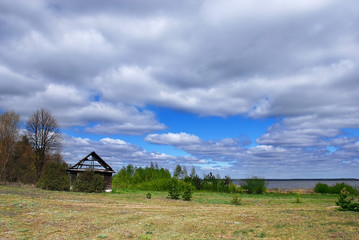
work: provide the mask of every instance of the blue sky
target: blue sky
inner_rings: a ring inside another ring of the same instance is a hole
[[[356,1],[323,0],[290,2],[282,0],[227,0],[171,1],[159,0],[139,1],[59,1],[55,0],[13,1],[0,1],[0,111],[13,110],[19,113],[23,122],[37,109],[46,108],[57,118],[63,131],[63,157],[71,165],[94,150],[116,170],[131,163],[137,166],[148,166],[151,161],[172,171],[178,163],[190,169],[194,165],[199,174],[211,172],[236,178],[255,176],[270,178],[319,178],[358,177],[359,163],[359,66],[359,35],[357,29],[359,18],[359,8]]]

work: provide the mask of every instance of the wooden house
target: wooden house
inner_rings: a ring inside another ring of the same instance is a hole
[[[85,171],[91,170],[98,174],[103,175],[106,186],[106,189],[105,187],[106,192],[111,192],[112,190],[112,174],[116,172],[97,154],[93,151],[77,163],[71,167],[66,170],[70,173],[71,187],[71,188],[78,174]]]

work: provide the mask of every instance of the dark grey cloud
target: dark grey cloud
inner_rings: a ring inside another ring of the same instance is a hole
[[[208,1],[172,3],[167,1],[152,1],[140,4],[127,1],[116,1],[105,4],[94,1],[84,2],[37,1],[24,6],[15,0],[12,4],[3,3],[2,19],[4,31],[12,31],[17,34],[8,34],[0,49],[2,61],[8,69],[25,74],[32,74],[53,82],[67,84],[87,90],[99,89],[106,100],[143,106],[151,104],[175,108],[203,115],[217,115],[222,116],[251,113],[252,108],[262,103],[263,99],[269,99],[271,106],[267,110],[253,115],[266,116],[285,116],[297,113],[301,115],[331,105],[329,101],[337,91],[326,91],[335,83],[340,84],[347,74],[357,75],[358,69],[358,35],[355,30],[358,10],[353,0],[344,4],[334,1],[306,2],[289,6],[285,2],[272,1],[259,6],[254,2],[228,2]],[[333,67],[345,63],[352,66],[331,81],[325,81],[326,74],[330,75]],[[335,99],[337,104],[333,111],[348,107],[351,103]],[[23,20],[25,27],[18,27],[14,18]],[[312,79],[299,85],[300,77]],[[320,99],[316,94],[321,88],[324,94]],[[134,75],[127,75],[125,69],[135,71]],[[320,87],[311,83],[324,80]],[[354,94],[348,93],[347,99],[355,98]],[[328,72],[314,72],[321,69]]]

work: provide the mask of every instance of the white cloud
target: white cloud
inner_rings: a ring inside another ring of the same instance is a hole
[[[145,139],[147,141],[155,144],[170,145],[187,145],[200,143],[201,141],[197,136],[185,133],[181,132],[183,133],[177,133],[157,134],[152,134],[148,135]]]
[[[0,64],[0,79],[5,79],[8,81],[2,81],[1,84],[0,94],[0,98],[4,98],[10,96],[25,95],[29,96],[32,91],[44,90],[43,83],[42,79],[32,78],[34,77],[29,76],[25,76],[14,71],[5,66]]]
[[[355,28],[350,22],[355,20],[356,7],[351,9],[344,17],[340,14],[355,2],[344,5],[336,1],[324,1],[292,3],[274,0],[265,2],[251,1],[205,1],[194,4],[187,2],[176,4],[143,5],[136,7],[129,3],[119,8],[109,8],[92,3],[86,5],[83,12],[77,12],[80,5],[57,2],[51,4],[41,1],[29,5],[28,12],[17,2],[4,6],[8,11],[2,15],[5,22],[4,29],[8,34],[1,37],[0,53],[4,67],[23,75],[32,75],[34,79],[45,79],[49,83],[70,85],[84,92],[96,90],[106,100],[113,103],[119,102],[144,107],[150,104],[178,109],[202,115],[228,116],[242,114],[255,117],[299,115],[320,112],[350,111],[357,96],[354,92],[347,92],[345,99],[332,88],[337,85],[359,87],[350,78],[358,72],[358,43]],[[231,24],[222,23],[220,28],[207,24],[202,15],[213,18],[231,19]],[[28,20],[29,24],[26,28],[17,27],[11,17]],[[253,16],[244,23],[236,17]],[[343,28],[331,28],[334,22]],[[267,21],[277,16],[281,21]],[[149,11],[157,7],[163,6],[156,11]],[[40,20],[46,24],[35,24]]]
[[[258,1],[248,0],[240,0],[242,1],[235,0],[225,1],[211,0],[205,2],[201,10],[202,15],[210,22],[216,24],[227,24],[240,21],[244,23],[249,20],[265,21],[266,20],[281,19],[295,16],[299,14],[307,13],[313,11],[318,11],[331,4],[332,1],[327,1],[323,0],[317,1],[304,0],[304,1],[291,2],[279,0]]]
[[[146,141],[158,144],[173,145],[191,154],[195,159],[182,161],[198,161],[237,162],[255,169],[257,162],[263,161],[273,167],[290,157],[299,167],[316,161],[331,164],[337,167],[344,162],[356,164],[353,154],[356,144],[354,139],[343,135],[343,128],[359,128],[359,94],[359,38],[357,27],[359,12],[356,1],[302,1],[292,2],[281,0],[259,1],[162,1],[130,1],[123,3],[114,0],[105,5],[95,1],[48,1],[38,0],[25,2],[14,0],[0,3],[0,97],[0,110],[12,109],[20,113],[24,119],[36,109],[42,107],[48,108],[65,128],[74,128],[92,134],[118,134],[141,135],[167,128],[147,107],[152,106],[168,108],[205,116],[220,116],[224,117],[240,115],[255,118],[273,117],[281,119],[257,139],[258,147],[247,149],[236,139],[227,139],[216,141],[205,141],[189,133],[175,133],[148,135]],[[327,160],[325,146],[338,145],[338,150]],[[142,151],[136,151],[137,156],[147,155]],[[308,151],[313,146],[316,151]]]
[[[66,117],[70,118],[69,114],[76,114],[76,116],[71,119],[78,119],[79,125],[86,126],[85,131],[97,134],[117,134],[119,133],[131,135],[141,135],[145,133],[157,130],[162,130],[167,127],[157,121],[153,112],[147,110],[141,111],[135,107],[127,106],[123,104],[118,104],[114,105],[110,103],[93,102],[89,105],[86,105],[81,108],[73,109],[73,112],[68,113],[64,112],[62,118]],[[95,122],[100,122],[92,126],[90,124]]]
[[[356,146],[359,139],[344,137],[317,140],[310,139],[311,134],[306,132],[302,134],[299,130],[296,132],[289,132],[287,137],[283,135],[270,141],[258,140],[260,144],[256,146],[248,146],[242,145],[238,139],[224,139],[215,141],[211,140],[207,141],[202,140],[195,136],[184,133],[178,134],[161,134],[150,135],[146,137],[146,141],[157,144],[171,145],[188,153],[196,159],[201,159],[196,164],[204,172],[215,165],[219,173],[224,174],[229,173],[237,177],[250,177],[251,175],[264,176],[268,178],[285,178],[306,177],[310,178],[327,177],[329,172],[334,177],[340,177],[344,174],[354,177],[353,173],[347,169],[347,165],[350,161],[354,168],[358,167],[359,162],[357,158],[358,150]],[[329,152],[326,147],[335,146],[338,150],[333,153]],[[190,142],[187,138],[189,136],[198,140]],[[179,136],[185,136],[182,140]]]
[[[205,161],[192,156],[180,157],[157,152],[149,152],[133,144],[126,142],[121,139],[105,138],[98,140],[92,140],[85,138],[77,138],[66,135],[64,135],[63,154],[66,162],[70,164],[74,164],[80,160],[89,153],[93,151],[97,153],[116,170],[118,170],[122,167],[131,164],[140,167],[149,166],[151,162],[157,163],[161,167],[173,170],[177,164],[190,166],[203,164]]]
[[[61,127],[68,128],[73,127],[80,128],[84,128],[86,132],[97,134],[113,134],[142,135],[149,132],[166,129],[167,127],[159,122],[153,112],[146,110],[141,110],[133,106],[129,106],[121,103],[115,104],[108,102],[95,102],[91,101],[91,93],[71,86],[49,84],[44,91],[40,89],[23,96],[12,95],[4,97],[0,103],[1,109],[14,109],[21,114],[24,123],[28,116],[33,113],[36,109],[43,108],[49,109],[59,122]]]

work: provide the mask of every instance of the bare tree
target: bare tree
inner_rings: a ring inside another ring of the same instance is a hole
[[[28,119],[26,124],[27,134],[30,143],[35,153],[33,160],[37,173],[37,177],[40,178],[43,169],[46,163],[50,159],[50,155],[58,150],[60,150],[62,137],[61,130],[57,121],[55,117],[53,117],[49,111],[44,109],[40,109],[33,113]]]
[[[19,128],[19,114],[16,113],[12,111],[5,111],[0,117],[0,179],[3,179],[5,175],[5,172],[11,157],[14,152],[14,150],[18,136]]]

